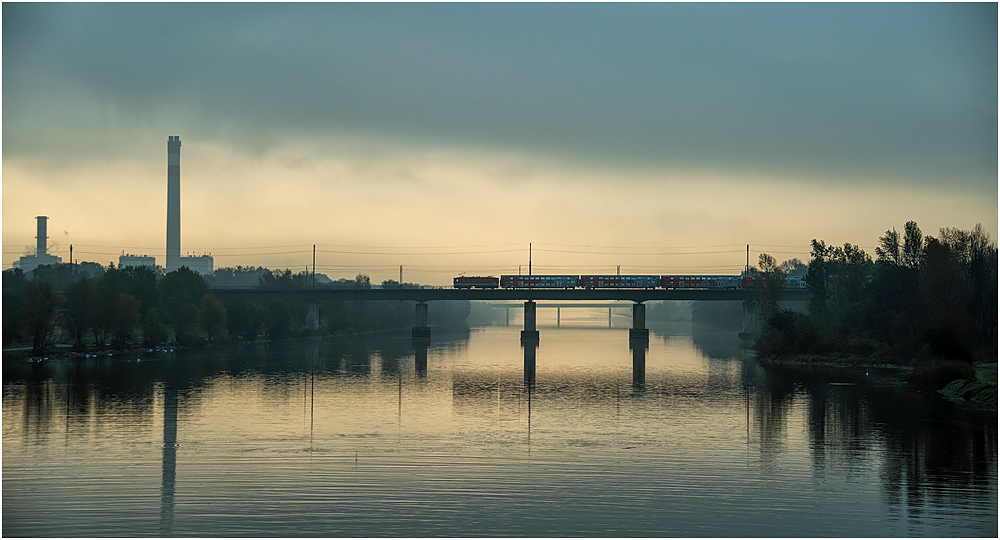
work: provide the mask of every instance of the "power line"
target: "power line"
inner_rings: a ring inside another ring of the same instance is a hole
[[[693,252],[666,252],[662,251],[650,252],[607,252],[589,251],[567,250],[539,249],[534,250],[536,251],[558,253],[569,253],[595,255],[639,255],[643,256],[660,255],[693,255],[716,254],[743,253],[746,251],[742,249],[732,250],[703,251]]]

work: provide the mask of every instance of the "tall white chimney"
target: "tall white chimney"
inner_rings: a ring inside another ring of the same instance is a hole
[[[37,224],[36,249],[36,256],[41,257],[47,254],[47,216],[36,216]]]
[[[167,271],[172,271],[179,268],[180,256],[180,154],[181,142],[179,136],[169,136],[167,144],[167,155],[168,159],[167,168],[168,185],[167,196],[167,224],[166,247],[166,262],[165,266]]]

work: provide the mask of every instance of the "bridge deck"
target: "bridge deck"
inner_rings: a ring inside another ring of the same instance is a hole
[[[748,301],[754,299],[755,291],[748,289],[458,289],[444,288],[422,289],[348,289],[332,288],[298,289],[236,288],[219,287],[208,289],[215,296],[221,298],[231,296],[266,297],[292,296],[320,300],[414,301],[420,302],[458,300],[505,301],[623,301],[642,302],[664,300],[699,301]],[[808,299],[808,291],[804,289],[788,289],[783,292],[783,301],[803,301]]]

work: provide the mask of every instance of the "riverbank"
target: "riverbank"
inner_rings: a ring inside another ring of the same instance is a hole
[[[794,355],[759,357],[758,361],[766,365],[782,366],[838,368],[894,369],[903,372],[911,372],[913,368],[907,364],[887,362],[883,359],[876,359],[869,357],[848,354],[836,355],[794,354]]]
[[[982,363],[974,365],[975,371],[975,377],[971,379],[959,379],[953,381],[943,388],[939,392],[950,399],[960,401],[973,403],[989,407],[993,409],[997,408],[998,387],[997,382],[998,363]]]
[[[763,357],[757,359],[761,364],[772,366],[827,369],[834,368],[864,370],[874,369],[885,370],[893,370],[904,376],[912,383],[915,376],[922,374],[921,370],[915,369],[912,364],[888,363],[883,359],[844,354],[846,355],[789,355],[778,357]],[[972,366],[975,373],[974,377],[952,380],[937,391],[951,400],[967,403],[994,410],[998,409],[998,386],[997,381],[998,363],[977,363]]]

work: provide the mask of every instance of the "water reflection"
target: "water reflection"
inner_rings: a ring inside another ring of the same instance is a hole
[[[169,382],[163,386],[163,431],[162,456],[161,504],[159,532],[161,536],[172,536],[173,528],[176,473],[178,397],[178,391],[175,383]]]
[[[646,375],[646,355],[649,344],[648,339],[631,339],[629,344],[632,354],[633,389],[637,392],[641,392],[645,389]]]
[[[523,372],[525,385],[529,388],[534,388],[536,381],[536,363],[537,351],[539,344],[539,340],[521,340],[524,358],[523,361]]]
[[[858,468],[873,448],[881,448],[879,480],[890,518],[902,520],[922,516],[929,507],[942,510],[989,508],[996,491],[997,461],[997,426],[995,412],[966,410],[943,403],[939,396],[929,396],[905,390],[901,381],[885,374],[870,376],[849,371],[819,371],[782,367],[763,367],[747,362],[745,376],[753,388],[751,412],[760,442],[760,452],[764,463],[775,464],[787,441],[791,414],[797,403],[805,403],[807,433],[813,473],[818,478]]]
[[[210,494],[176,489],[180,485],[214,485],[213,471],[253,471],[257,496],[270,492],[339,504],[367,494],[368,505],[384,504],[386,493],[408,496],[406,481],[388,474],[412,461],[429,470],[465,471],[448,484],[457,492],[473,493],[484,474],[544,475],[548,496],[570,508],[576,503],[552,486],[587,492],[589,479],[608,493],[625,488],[630,464],[641,464],[650,515],[661,515],[679,529],[645,529],[663,535],[699,535],[666,486],[705,459],[707,479],[731,473],[754,490],[767,489],[771,506],[798,504],[792,485],[831,493],[823,520],[845,519],[850,500],[873,483],[881,502],[868,511],[900,525],[866,531],[873,535],[996,535],[997,432],[995,414],[963,410],[906,390],[892,376],[800,371],[761,366],[709,337],[661,336],[626,353],[619,332],[613,353],[577,369],[557,340],[519,346],[516,329],[508,330],[485,354],[473,335],[435,336],[435,342],[380,337],[203,350],[139,361],[105,359],[47,366],[5,365],[3,382],[4,486],[18,496],[5,497],[3,533],[7,535],[68,535],[68,530],[30,528],[24,505],[73,507],[78,492],[39,484],[46,474],[31,470],[38,448],[64,462],[61,452],[113,467],[141,457],[142,441],[155,443],[158,486],[148,485],[151,497],[159,490],[159,521],[134,534],[204,535],[174,508],[197,508],[196,499],[216,497],[221,510],[234,503],[222,488]],[[740,529],[735,520],[727,535],[819,534],[809,529]],[[309,523],[309,514],[283,517],[277,512],[261,520],[306,519],[301,534],[324,531],[330,516]],[[752,512],[757,499],[736,489],[717,501],[728,512],[734,498]],[[459,513],[462,504],[442,488],[427,499]],[[80,521],[79,534],[106,536],[115,533],[98,523]],[[341,464],[352,462],[356,490],[342,492]],[[551,534],[557,530],[482,529],[491,534]],[[693,510],[721,525],[727,513],[707,508]],[[376,536],[378,529],[341,529],[345,535]],[[583,534],[566,523],[575,513],[565,509],[564,534]],[[523,454],[538,468],[510,465]],[[618,533],[637,532],[623,515]],[[830,534],[859,535],[858,529],[830,529]],[[807,479],[793,477],[800,456]],[[142,501],[142,483],[134,484],[131,498]],[[383,469],[370,464],[380,455],[390,456]],[[582,474],[574,467],[591,467],[603,472]],[[295,456],[309,456],[316,464],[307,466]],[[459,536],[472,529],[444,529]],[[217,534],[232,535],[237,529],[220,529]]]
[[[412,337],[412,344],[414,352],[414,359],[416,374],[421,379],[426,378],[428,365],[428,351],[430,344],[430,338],[420,337]]]

